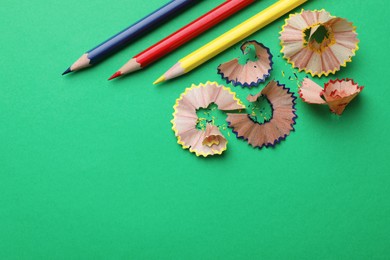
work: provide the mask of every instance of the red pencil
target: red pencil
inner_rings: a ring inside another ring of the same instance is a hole
[[[200,17],[190,23],[157,43],[135,56],[124,65],[108,79],[110,80],[143,68],[171,52],[182,45],[188,42],[194,38],[237,12],[247,6],[255,2],[255,0],[227,0],[222,4]]]

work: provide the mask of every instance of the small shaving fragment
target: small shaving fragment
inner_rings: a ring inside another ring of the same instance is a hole
[[[305,78],[302,83],[299,89],[299,95],[304,102],[311,104],[327,104],[332,112],[338,115],[342,114],[348,104],[362,91],[364,87],[361,87],[351,79],[343,79],[331,80],[325,84],[324,89],[310,79]]]

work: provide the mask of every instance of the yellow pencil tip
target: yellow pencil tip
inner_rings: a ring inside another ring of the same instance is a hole
[[[165,81],[165,76],[164,75],[162,76],[156,80],[153,84],[156,85],[160,83]]]

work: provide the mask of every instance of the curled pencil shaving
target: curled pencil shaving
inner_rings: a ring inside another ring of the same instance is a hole
[[[301,87],[299,89],[299,95],[304,102],[312,104],[326,104],[326,101],[321,97],[324,89],[322,88],[317,84],[311,80],[307,78],[305,78],[302,83]]]
[[[254,96],[250,95],[246,98],[250,102],[256,102],[260,96],[264,96],[270,102],[272,109],[272,118],[263,123],[259,123],[253,120],[249,114],[238,114],[228,113],[227,121],[229,125],[238,138],[242,138],[247,141],[251,146],[259,148],[273,146],[285,139],[294,128],[296,118],[297,118],[295,106],[295,102],[296,98],[293,93],[289,91],[289,89],[275,81],[271,81],[261,92]]]
[[[209,123],[206,124],[206,129],[197,129],[197,124],[199,121],[196,111],[201,108],[207,108],[210,104],[214,103],[218,105],[218,109],[226,111],[244,109],[245,107],[232,91],[228,88],[222,86],[215,82],[207,82],[206,84],[192,85],[191,88],[187,88],[176,101],[172,122],[173,126],[172,128],[178,138],[178,142],[184,149],[188,149],[197,155],[206,157],[210,155],[220,154],[227,149],[227,141],[216,126]]]
[[[204,137],[202,142],[202,146],[206,146],[210,147],[217,146],[221,145],[226,151],[226,147],[227,141],[223,135],[221,133],[218,127],[209,123],[207,123],[206,128],[204,132]],[[218,150],[220,149],[215,149]]]
[[[245,42],[241,47],[241,50],[244,55],[250,55],[246,61],[245,64],[240,64],[239,59],[237,58],[222,64],[218,68],[218,72],[227,83],[231,83],[235,86],[240,85],[246,87],[251,87],[256,86],[262,82],[264,82],[266,78],[268,78],[272,69],[273,62],[272,61],[272,55],[269,49],[262,44],[254,40]],[[249,47],[254,46],[254,51]]]
[[[299,89],[299,95],[304,102],[312,104],[327,104],[332,112],[338,115],[342,114],[348,104],[365,88],[360,86],[351,79],[331,80],[326,84],[323,90],[318,84],[307,78],[302,82],[302,85]]]
[[[284,58],[301,72],[303,70],[311,75],[320,77],[323,75],[328,76],[330,73],[335,74],[342,66],[345,67],[347,62],[351,62],[353,57],[358,49],[358,45],[359,41],[357,37],[356,28],[353,24],[345,19],[332,16],[325,10],[317,11],[305,11],[303,9],[301,13],[293,14],[287,19],[280,33],[280,37],[282,48],[281,52],[284,54]]]

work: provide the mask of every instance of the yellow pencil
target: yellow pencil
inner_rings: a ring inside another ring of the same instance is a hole
[[[182,75],[192,70],[225,50],[233,45],[249,36],[287,13],[309,0],[280,0],[263,11],[254,16],[217,38],[195,51],[180,60],[163,75],[152,84],[156,84]]]

